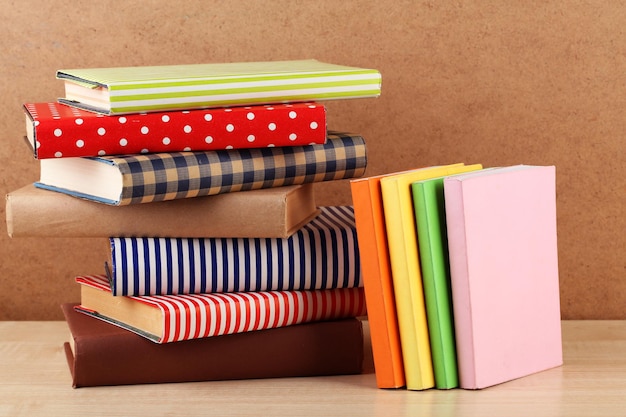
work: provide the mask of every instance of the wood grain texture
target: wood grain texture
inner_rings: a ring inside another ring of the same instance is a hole
[[[617,3],[573,1],[567,3],[530,1],[513,4],[507,2],[355,1],[211,1],[189,0],[178,2],[156,0],[141,2],[52,0],[45,2],[9,2],[1,10],[0,124],[3,145],[0,151],[0,191],[3,195],[38,178],[38,165],[23,142],[24,122],[21,107],[24,102],[54,100],[63,94],[62,83],[54,79],[56,69],[66,68],[314,58],[336,63],[380,69],[384,78],[381,98],[331,102],[328,106],[329,128],[358,132],[367,139],[369,150],[368,176],[423,166],[461,162],[498,166],[518,164],[557,165],[557,199],[562,310],[564,318],[625,318],[626,283],[624,279],[626,246],[624,152],[626,88],[626,33],[623,29],[626,9]],[[78,290],[72,279],[77,274],[101,272],[100,241],[85,239],[10,239],[5,232],[0,237],[0,320],[61,319],[58,304],[77,300]],[[319,204],[343,204],[351,202],[347,181],[317,186]]]
[[[95,409],[103,416],[204,416],[208,414],[224,416],[262,415],[283,416],[379,416],[388,417],[426,415],[465,417],[500,416],[524,417],[591,416],[622,416],[626,405],[626,358],[623,353],[626,348],[626,322],[605,320],[563,321],[564,366],[559,367],[478,391],[456,389],[446,390],[409,391],[405,389],[378,389],[371,366],[371,355],[366,363],[367,371],[360,375],[300,378],[287,378],[171,384],[160,384],[72,389],[70,373],[64,356],[62,344],[69,336],[66,324],[60,321],[48,322],[0,322],[0,399],[0,416],[23,417],[46,417],[87,415]],[[368,327],[365,321],[364,334],[368,340]]]

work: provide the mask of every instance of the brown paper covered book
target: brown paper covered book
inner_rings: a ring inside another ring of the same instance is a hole
[[[14,237],[133,237],[288,237],[318,214],[312,184],[288,186],[221,194],[217,195],[119,207],[106,205],[35,187],[31,184],[9,193],[6,197],[6,219],[8,235]]]
[[[356,318],[296,325],[281,328],[205,338],[159,345],[131,332],[75,311],[74,304],[66,303],[62,308],[71,333],[70,342],[65,342],[65,351],[75,388],[97,386],[223,380],[355,374],[362,372],[364,350],[362,322]]]

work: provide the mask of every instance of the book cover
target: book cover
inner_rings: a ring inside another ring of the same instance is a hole
[[[394,293],[390,266],[383,207],[380,186],[380,176],[355,179],[350,181],[351,191],[360,255],[363,285],[368,309],[368,319],[377,386],[381,388],[398,388],[406,385]]]
[[[276,147],[211,151],[160,153],[156,154],[40,159],[40,180],[34,184],[39,187],[113,205],[126,205],[170,200],[265,188],[353,178],[363,175],[367,162],[365,141],[361,136],[349,133],[329,132],[325,143],[321,144],[287,147]]]
[[[70,333],[69,342],[63,343],[74,388],[101,386],[267,378],[357,374],[361,372],[364,355],[363,331],[361,321],[355,318],[308,323],[280,328],[183,341],[159,345],[124,329],[75,311],[74,304],[63,304],[62,308]]]
[[[366,314],[365,300],[362,288],[346,288],[322,290],[296,291],[276,291],[150,296],[112,296],[108,279],[102,275],[86,275],[75,277],[81,288],[81,305],[76,308],[82,312],[125,328],[159,344],[290,326],[296,324],[362,316]]]
[[[407,388],[417,390],[435,387],[434,375],[422,281],[420,271],[413,203],[410,184],[415,181],[451,174],[463,170],[478,169],[480,165],[466,166],[460,163],[452,165],[429,167],[387,176],[381,178],[381,188],[394,289],[407,384]]]
[[[253,237],[276,238],[286,238],[310,221],[319,213],[315,200],[313,185],[309,184],[277,187],[200,197],[126,206],[111,206],[39,188],[30,184],[6,194],[5,206],[7,231],[10,237],[42,237],[107,238],[111,236],[124,237],[222,237],[245,238]]]
[[[480,389],[561,365],[563,360],[562,355],[557,242],[555,166],[528,166],[520,165],[449,177],[444,180],[444,191],[451,280],[460,383],[461,388]]]
[[[454,388],[458,386],[458,368],[457,364],[449,270],[443,189],[444,176],[434,179],[419,181],[412,183],[412,188],[421,272],[429,332],[435,382],[435,386],[440,389]]]
[[[196,151],[322,144],[326,141],[326,114],[324,106],[314,103],[301,103],[268,105],[146,113],[136,113],[123,116],[105,116],[55,102],[43,103],[26,103],[24,107],[26,122],[26,136],[36,159],[50,158],[95,156],[184,151]]]
[[[58,70],[56,76],[65,82],[65,98],[59,100],[64,103],[107,114],[119,114],[180,109],[260,104],[372,97],[380,96],[381,74],[377,70],[360,68],[321,62],[313,59],[264,62],[216,63],[183,65],[69,69]]]
[[[326,206],[320,208],[320,214],[287,238],[208,238],[110,237],[111,290],[113,295],[156,295],[254,291],[303,290],[362,287],[360,259],[353,208],[349,206]]]

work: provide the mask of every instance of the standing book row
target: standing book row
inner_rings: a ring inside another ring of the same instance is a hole
[[[65,81],[66,96],[57,103],[25,103],[26,140],[40,164],[40,180],[7,194],[7,228],[10,236],[54,236],[103,238],[103,271],[75,277],[81,293],[80,303],[62,305],[72,337],[65,350],[75,387],[104,385],[360,373],[364,338],[358,317],[366,314],[361,263],[352,206],[316,206],[312,183],[358,178],[365,173],[366,145],[361,135],[327,130],[324,100],[373,97],[380,95],[380,75],[377,71],[306,60],[251,63],[205,64],[177,66],[59,70],[56,77]]]
[[[385,175],[351,180],[351,185],[359,242],[377,382],[380,388],[406,388],[411,390],[463,388],[481,389],[561,365],[562,359],[557,251],[555,167],[517,165],[499,168],[484,168],[480,165],[455,165],[428,167]]]

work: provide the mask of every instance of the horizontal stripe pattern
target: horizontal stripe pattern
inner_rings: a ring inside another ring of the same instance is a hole
[[[269,103],[282,104],[310,101],[324,101],[370,97],[378,96],[378,90],[374,89],[362,90],[359,95],[355,95],[353,91],[342,91],[342,89],[334,89],[336,90],[323,92],[317,91],[312,91],[305,94],[301,92],[280,92],[264,94],[245,94],[215,97],[211,97],[215,102],[207,104],[199,100],[189,100],[188,98],[172,99],[165,103],[158,101],[152,103],[146,102],[139,102],[134,105],[128,105],[128,103],[121,103],[109,114],[118,115],[134,113],[173,110],[194,109],[265,104]],[[98,109],[87,106],[81,106],[80,103],[68,102],[64,103],[94,111],[101,111]]]
[[[289,326],[301,323],[362,316],[366,314],[366,306],[362,287],[338,289],[305,291],[276,291],[157,296],[129,297],[134,300],[151,306],[160,310],[163,318],[163,336],[155,340],[159,343],[163,343]],[[110,291],[109,283],[104,275],[89,275],[75,278],[78,283],[105,291]]]
[[[330,77],[344,74],[379,73],[375,70],[327,63],[312,59],[306,60],[287,60],[283,61],[214,63],[178,65],[97,68],[64,69],[57,71],[57,78],[89,83],[111,87],[115,86],[194,83],[211,81],[218,82],[227,81],[247,81],[257,79],[290,79],[306,77]]]
[[[112,294],[117,295],[150,295],[281,290],[302,290],[357,287],[362,286],[359,254],[353,208],[349,206],[321,206],[319,215],[288,238],[202,238],[110,237],[112,268]]]
[[[125,97],[162,95],[169,94],[176,95],[192,93],[196,91],[218,92],[227,93],[239,91],[276,91],[278,81],[282,89],[318,88],[324,86],[339,86],[362,85],[366,84],[377,85],[381,79],[377,72],[352,72],[348,74],[339,74],[335,75],[331,73],[322,76],[318,74],[304,75],[290,75],[282,77],[261,77],[222,79],[203,79],[190,81],[186,80],[178,81],[157,81],[139,84],[127,83],[123,85],[111,86],[109,90],[113,101],[122,101]]]
[[[249,101],[254,102],[258,99],[265,101],[276,102],[292,101],[299,102],[315,98],[320,100],[326,97],[342,96],[348,98],[357,96],[360,91],[366,92],[375,91],[373,85],[358,83],[331,83],[319,85],[302,84],[289,86],[290,88],[277,89],[270,87],[249,87],[244,84],[232,86],[228,88],[212,89],[200,88],[188,89],[183,96],[178,89],[157,89],[145,91],[131,91],[124,95],[110,94],[109,99],[113,112],[130,108],[144,108],[148,109],[160,105],[173,105],[188,104],[190,108],[222,106],[227,103],[245,103]]]
[[[82,86],[86,83],[101,86],[110,92],[110,112],[115,114],[171,108],[192,108],[244,104],[349,98],[375,97],[380,95],[381,85],[381,73],[376,70],[323,63],[315,60],[186,65],[153,67],[104,68],[61,70],[57,72],[57,77]]]
[[[367,162],[366,146],[363,138],[358,135],[330,131],[327,135],[326,143],[300,146],[218,150],[214,151],[181,152],[142,154],[132,154],[120,156],[104,156],[96,159],[105,162],[117,165],[124,177],[124,185],[118,205],[136,204],[218,194],[229,192],[352,178],[363,176]]]

